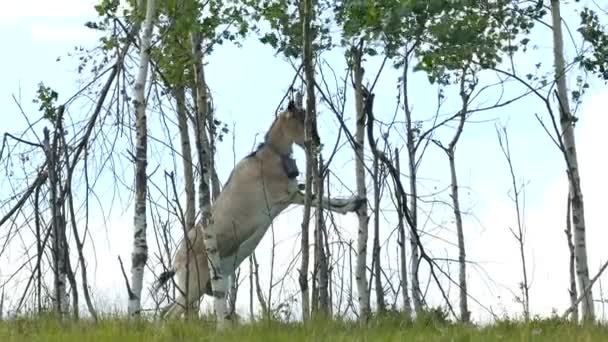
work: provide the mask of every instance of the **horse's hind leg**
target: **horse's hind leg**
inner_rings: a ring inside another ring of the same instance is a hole
[[[178,295],[177,293],[176,302],[171,305],[164,316],[167,318],[176,318],[186,312],[186,305],[189,305],[191,310],[198,310],[198,306],[195,305],[202,296],[209,280],[208,268],[207,268],[205,255],[198,255],[196,264],[193,259],[190,266],[190,271],[186,272],[185,268],[180,269],[176,274],[177,279],[176,283]],[[188,285],[188,291],[186,291],[186,282]],[[189,278],[187,282],[187,277]]]

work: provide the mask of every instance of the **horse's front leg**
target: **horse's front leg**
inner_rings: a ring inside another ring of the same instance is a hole
[[[324,195],[321,199],[321,204],[323,208],[339,213],[344,214],[357,211],[366,200],[366,199],[354,195],[347,198],[330,198]],[[298,190],[292,193],[290,197],[292,204],[304,205],[305,199],[305,195],[302,191],[303,185],[301,184]],[[312,195],[311,207],[318,208],[318,201],[315,194]]]
[[[223,274],[221,266],[221,260],[217,242],[217,227],[211,222],[205,229],[203,236],[208,259],[211,287],[217,323],[217,328],[221,330],[226,327],[226,318],[228,315],[226,302],[226,298],[228,285],[228,278],[229,274]]]

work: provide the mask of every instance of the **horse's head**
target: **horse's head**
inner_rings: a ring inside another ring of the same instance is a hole
[[[290,101],[286,110],[280,113],[278,119],[285,138],[289,141],[295,143],[304,149],[305,133],[305,120],[306,110],[297,107],[294,101]],[[320,140],[315,125],[313,125],[312,137],[317,144]]]

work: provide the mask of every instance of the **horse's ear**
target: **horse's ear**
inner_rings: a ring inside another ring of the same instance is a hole
[[[287,111],[292,112],[294,112],[296,110],[296,106],[294,101],[292,100],[290,100],[288,104]]]

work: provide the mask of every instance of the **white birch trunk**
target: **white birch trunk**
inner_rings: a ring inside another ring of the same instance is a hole
[[[410,227],[412,231],[417,231],[417,180],[416,157],[416,142],[413,130],[411,113],[409,105],[409,99],[407,86],[408,78],[408,63],[406,59],[404,64],[403,75],[403,90],[405,114],[406,118],[407,140],[408,161],[410,194],[410,214],[412,227]],[[418,273],[419,259],[417,234],[410,234],[411,260],[412,296],[415,314],[420,315],[422,311],[422,304]],[[403,253],[405,256],[405,244],[403,247]]]
[[[401,209],[402,207],[401,196],[395,196],[397,204],[398,219],[399,241],[400,266],[401,280],[402,285],[401,288],[402,292],[403,308],[404,315],[407,320],[411,320],[412,316],[412,311],[410,298],[408,292],[407,262],[406,255],[406,239],[404,219]],[[395,167],[399,175],[400,173],[400,161],[398,148],[395,148]]]
[[[563,36],[561,27],[560,0],[551,0],[551,7],[554,47],[555,73],[560,109],[560,122],[562,139],[567,166],[572,206],[572,219],[574,227],[574,236],[576,271],[579,289],[587,289],[590,283],[587,257],[586,238],[586,232],[583,197],[580,180],[573,123],[573,117],[571,113],[565,75],[566,70],[563,49]],[[595,320],[595,313],[592,290],[590,289],[584,295],[582,302],[583,320],[588,321]]]
[[[210,273],[213,298],[214,310],[217,322],[217,327],[220,331],[226,328],[226,318],[228,315],[226,298],[228,287],[228,275],[224,274],[221,272],[219,251],[217,243],[217,232],[216,227],[213,222],[213,218],[211,217],[203,228],[204,232],[204,242],[207,254]]]
[[[49,130],[45,128],[43,132],[44,134],[44,145],[48,167],[48,180],[52,217],[51,225],[52,229],[52,267],[54,276],[53,311],[60,317],[66,314],[68,310],[69,301],[66,289],[66,282],[65,251],[62,228],[61,204],[60,203],[58,190],[59,184],[59,179],[57,165],[57,130],[51,143],[50,139]]]
[[[145,95],[144,95],[150,57],[149,53],[155,13],[155,0],[147,0],[146,16],[141,39],[140,54],[140,64],[134,88],[134,104],[136,115],[136,144],[135,193],[134,228],[131,273],[131,285],[132,293],[129,294],[128,311],[130,315],[139,315],[141,311],[141,295],[143,284],[144,269],[148,256],[148,250],[146,234],[147,219],[146,210],[147,177],[146,173],[147,161],[147,125]]]
[[[199,209],[201,213],[201,221],[204,228],[208,227],[211,219],[211,200],[210,187],[211,181],[210,162],[213,158],[208,135],[205,128],[208,118],[208,97],[207,86],[205,78],[203,63],[202,38],[200,34],[192,32],[190,35],[191,50],[193,58],[194,86],[192,90],[196,105],[196,114],[194,119],[195,139],[199,168]],[[194,307],[198,307],[200,303],[200,299],[191,305]],[[224,313],[220,319],[220,325],[223,325]],[[216,284],[216,286],[222,287],[222,284]],[[212,244],[215,238],[215,236],[211,240]]]
[[[367,193],[365,179],[364,150],[365,116],[362,83],[363,73],[361,63],[362,56],[360,51],[355,52],[354,65],[355,98],[357,119],[356,123],[355,142],[355,171],[357,190],[357,195],[361,198],[367,198]],[[359,317],[364,321],[368,319],[370,314],[370,306],[366,268],[368,233],[368,225],[369,219],[368,214],[367,201],[361,205],[357,212],[358,223],[357,256],[355,270],[355,276],[357,284],[359,308]]]
[[[454,152],[452,149],[448,154],[451,178],[451,193],[456,224],[459,256],[458,255],[459,273],[460,317],[461,322],[469,322],[469,316],[467,294],[466,271],[466,256],[464,243],[464,239],[462,219],[459,202],[458,185],[455,165]]]
[[[328,283],[328,272],[329,274],[327,256],[325,249],[325,235],[326,231],[322,208],[323,186],[323,180],[319,178],[323,169],[323,160],[321,155],[319,155],[318,169],[317,169],[315,182],[317,189],[317,208],[315,212],[316,218],[315,241],[315,254],[318,284],[318,306],[319,312],[325,316],[329,315],[329,308],[331,304],[329,300]]]
[[[578,322],[579,318],[578,310],[578,306],[576,303],[578,297],[576,283],[575,260],[575,248],[572,239],[571,200],[570,191],[568,194],[567,206],[566,225],[565,231],[569,252],[569,277],[570,281],[569,288],[570,301],[572,310],[571,315],[571,320],[574,322]]]
[[[303,212],[302,233],[301,248],[302,252],[301,267],[299,277],[299,283],[302,295],[302,308],[303,320],[306,321],[310,318],[310,299],[308,285],[309,243],[309,231],[310,215],[312,202],[312,190],[318,180],[318,174],[315,178],[317,167],[316,151],[317,147],[313,139],[312,134],[313,130],[316,126],[316,112],[314,86],[314,64],[313,57],[311,23],[313,16],[313,0],[303,0],[301,16],[303,38],[303,56],[304,72],[307,86],[306,93],[305,137],[306,155],[306,165],[305,200]]]
[[[302,305],[303,321],[309,320],[310,314],[310,300],[308,286],[307,273],[309,260],[309,250],[308,239],[313,188],[317,191],[322,191],[322,186],[318,170],[319,164],[318,156],[319,154],[319,142],[317,134],[316,107],[314,65],[314,52],[312,43],[314,38],[311,25],[315,16],[313,0],[304,0],[301,6],[302,38],[302,44],[303,48],[302,52],[304,73],[306,81],[306,103],[305,126],[306,170],[305,195],[301,245],[302,251],[302,260],[299,278],[300,288],[302,292]],[[316,230],[320,234],[319,229],[322,229],[322,206],[317,207],[317,225]],[[318,246],[322,249],[316,250],[323,254],[322,246]],[[312,298],[317,304],[319,298]],[[317,194],[319,198],[322,196]]]
[[[211,154],[209,140],[205,126],[208,114],[208,96],[203,64],[202,39],[199,34],[193,33],[190,36],[194,61],[195,96],[197,113],[196,117],[195,134],[200,169],[199,192],[199,208],[201,212],[203,220],[203,225],[205,226],[210,217],[211,204],[210,187],[210,162]]]
[[[465,82],[464,70],[460,86],[462,102],[462,106],[459,118],[459,123],[455,134],[452,140],[447,147],[446,152],[448,156],[449,162],[451,181],[451,193],[453,209],[455,220],[457,233],[459,274],[459,291],[460,299],[459,303],[460,309],[460,322],[468,322],[470,314],[468,310],[467,284],[466,279],[466,253],[464,241],[464,236],[462,218],[459,201],[459,192],[455,162],[455,155],[456,145],[462,133],[466,119],[468,104],[468,95],[466,95]]]
[[[182,157],[184,180],[184,188],[186,196],[186,207],[184,216],[184,240],[187,244],[187,249],[191,248],[192,242],[188,238],[188,232],[195,227],[195,190],[192,159],[192,154],[188,126],[188,120],[186,110],[186,106],[185,91],[183,86],[179,85],[175,88],[174,95],[176,102],[176,108],[178,123],[178,127],[180,134]],[[184,287],[180,290],[185,292],[184,297],[189,298],[188,292],[191,288],[189,282],[190,263],[193,261],[189,259],[190,253],[186,253],[186,274]],[[196,305],[191,306],[187,305],[185,315],[190,316],[196,313]],[[201,287],[201,284],[196,285]]]
[[[228,288],[228,274],[222,274],[220,267],[220,259],[219,250],[217,244],[217,232],[213,220],[211,212],[210,190],[209,186],[210,182],[209,160],[211,152],[209,149],[209,142],[207,138],[205,127],[207,112],[207,90],[204,75],[202,60],[202,41],[199,35],[191,34],[191,41],[194,57],[195,83],[197,110],[197,145],[201,170],[201,175],[199,187],[199,204],[201,212],[202,222],[204,233],[203,237],[208,258],[208,263],[210,272],[214,311],[217,322],[217,327],[220,331],[226,328],[226,319],[229,313],[226,301]]]
[[[180,134],[182,158],[184,177],[184,188],[186,196],[185,224],[187,232],[194,227],[195,221],[195,201],[194,180],[193,171],[192,154],[185,103],[185,93],[184,88],[180,86],[175,91],[176,104],[178,123],[178,127]]]
[[[458,126],[454,135],[447,148],[436,142],[447,154],[449,162],[451,181],[451,191],[452,203],[457,232],[458,256],[459,271],[460,319],[461,322],[468,322],[470,318],[470,313],[468,310],[468,304],[466,274],[466,252],[465,248],[463,226],[459,200],[459,190],[456,171],[455,160],[455,156],[456,146],[462,133],[466,121],[466,117],[468,110],[469,93],[467,93],[466,74],[466,68],[462,73],[460,84],[460,93],[462,102],[462,106],[458,115]],[[474,83],[473,86],[467,90],[472,91],[474,87]]]
[[[382,283],[382,268],[380,258],[380,253],[381,249],[380,244],[379,229],[380,221],[379,217],[380,211],[379,207],[380,205],[380,166],[378,157],[374,154],[373,165],[373,175],[374,197],[374,228],[373,251],[373,255],[375,274],[375,282],[376,304],[378,313],[384,313],[386,310],[386,306],[384,296],[384,291]]]

